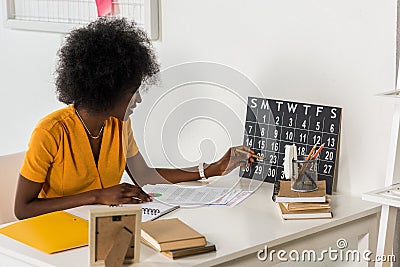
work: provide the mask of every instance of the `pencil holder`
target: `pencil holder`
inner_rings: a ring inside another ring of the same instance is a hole
[[[317,170],[317,159],[313,159],[307,160],[305,156],[298,156],[298,159],[292,159],[292,168],[293,172],[291,178],[291,190],[299,192],[310,192],[318,189],[317,182],[318,177]]]

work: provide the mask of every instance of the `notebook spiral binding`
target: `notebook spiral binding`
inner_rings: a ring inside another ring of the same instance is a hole
[[[152,215],[156,215],[160,214],[161,211],[159,209],[147,208],[142,208],[142,212],[143,214]]]

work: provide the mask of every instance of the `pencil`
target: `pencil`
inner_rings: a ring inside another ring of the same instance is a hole
[[[234,150],[236,151],[243,154],[250,154],[250,156],[256,158],[260,160],[264,160],[264,157],[258,156],[260,155],[252,154],[249,152],[243,150],[237,149]]]
[[[292,184],[293,184],[297,181],[304,169],[307,164],[309,163],[308,160],[310,160],[310,156],[312,155],[313,150],[315,150],[316,145],[316,143],[307,157],[305,161],[303,166],[302,167],[299,171],[298,175],[295,180],[294,180]],[[311,160],[315,160],[320,153],[324,147],[325,143],[324,142],[312,157]]]
[[[306,166],[308,161],[309,161],[312,156],[312,155],[315,150],[317,146],[317,144],[315,144],[312,148],[310,152],[306,158],[305,161],[305,165],[304,163],[300,170],[298,174],[299,177],[300,175],[303,171]]]
[[[312,158],[312,160],[316,159],[317,157],[320,153],[324,147],[325,143],[324,142],[316,152]]]
[[[312,148],[306,159],[307,162],[312,156],[312,155],[314,152],[317,146],[317,144],[315,144]]]

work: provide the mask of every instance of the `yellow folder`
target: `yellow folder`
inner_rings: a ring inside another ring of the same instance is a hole
[[[58,211],[22,220],[0,229],[0,233],[16,240],[37,249],[50,254],[57,252],[87,245],[88,243],[88,223],[86,220],[63,211]]]

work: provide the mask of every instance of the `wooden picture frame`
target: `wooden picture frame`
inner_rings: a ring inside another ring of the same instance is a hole
[[[89,234],[90,266],[120,266],[124,263],[138,263],[140,256],[140,246],[141,224],[142,210],[140,206],[134,206],[130,207],[121,207],[99,208],[90,209]]]

